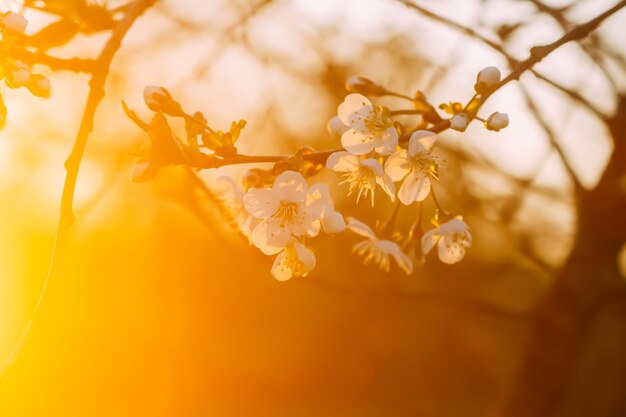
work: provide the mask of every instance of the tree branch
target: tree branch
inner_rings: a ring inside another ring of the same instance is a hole
[[[517,62],[513,70],[488,93],[476,98],[477,102],[473,109],[472,119],[478,111],[490,96],[512,81],[518,80],[522,74],[528,71],[532,71],[533,67],[564,44],[581,39],[588,35],[594,30],[607,18],[626,6],[626,0],[623,0],[600,15],[584,24],[577,26],[557,40],[549,44],[536,46],[531,48],[529,57],[523,61]],[[191,167],[201,169],[209,169],[229,165],[253,163],[267,163],[276,162],[284,159],[289,156],[271,155],[257,156],[237,155],[230,158],[209,158]],[[324,163],[331,154],[343,150],[341,149],[328,150],[310,153],[302,156],[307,161],[318,163]],[[450,126],[450,120],[443,121],[427,129],[433,132],[438,133],[447,130]],[[471,29],[459,26],[469,33],[473,33],[490,43],[500,51],[501,47],[478,34]],[[432,13],[404,0],[398,0],[410,7],[416,7],[427,13]],[[406,141],[407,137],[400,138]],[[577,181],[575,176],[572,181]],[[574,172],[570,168],[568,171]]]

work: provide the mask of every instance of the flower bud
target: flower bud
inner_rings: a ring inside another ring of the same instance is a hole
[[[468,126],[469,124],[469,118],[463,113],[459,113],[452,118],[450,123],[450,127],[454,130],[461,131],[459,132],[464,132]]]
[[[145,86],[143,94],[144,100],[149,109],[162,112],[172,116],[178,116],[185,115],[179,103],[174,100],[168,90],[162,87],[156,86]]]
[[[348,92],[353,93],[357,93],[365,95],[378,96],[385,95],[387,92],[385,88],[377,84],[371,80],[367,78],[360,76],[351,76],[346,82],[345,87]]]
[[[498,131],[508,126],[509,122],[508,114],[504,113],[495,112],[490,116],[485,123],[486,129],[493,131]]]
[[[476,92],[480,94],[484,94],[492,89],[499,83],[501,78],[501,74],[498,68],[494,67],[486,67],[478,73],[477,80],[475,87]]]
[[[350,129],[350,127],[346,125],[342,122],[338,116],[334,116],[328,121],[327,125],[327,129],[331,136],[337,137],[341,137],[346,131]]]
[[[7,12],[0,20],[0,25],[8,31],[17,34],[23,34],[27,26],[28,22],[24,17],[16,13],[12,12]]]

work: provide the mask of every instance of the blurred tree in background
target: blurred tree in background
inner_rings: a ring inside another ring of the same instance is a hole
[[[234,1],[160,0],[139,18],[111,59],[111,73],[101,73],[106,93],[97,111],[77,185],[74,209],[77,221],[69,233],[66,251],[26,339],[0,382],[0,414],[10,416],[84,415],[277,416],[626,416],[626,297],[625,276],[626,202],[626,11],[616,12],[587,37],[565,45],[491,97],[481,112],[507,111],[512,124],[497,134],[475,123],[463,134],[446,130],[439,143],[446,165],[437,188],[439,200],[470,223],[475,243],[462,263],[452,266],[429,261],[407,277],[397,267],[388,274],[364,265],[348,249],[357,239],[347,234],[317,243],[318,266],[310,276],[281,283],[270,277],[271,262],[233,233],[216,202],[219,174],[241,175],[245,166],[195,172],[180,168],[163,169],[151,183],[133,185],[128,180],[136,151],[146,139],[123,115],[120,99],[140,110],[144,85],[164,85],[187,107],[202,110],[211,124],[226,126],[242,117],[249,122],[238,144],[244,154],[289,154],[306,145],[325,150],[338,146],[324,128],[345,96],[344,80],[361,74],[395,91],[422,91],[434,105],[471,98],[476,73],[485,66],[497,66],[506,74],[528,56],[531,46],[548,44],[619,3],[607,0],[488,0]],[[8,358],[40,296],[51,253],[65,172],[62,167],[76,134],[89,91],[88,64],[108,40],[107,32],[130,11],[125,1],[93,2],[26,1],[47,13],[30,10],[29,23],[49,30],[31,40],[48,57],[59,57],[41,71],[52,81],[52,97],[44,102],[16,89],[1,92],[9,110],[6,127],[0,137],[0,312],[0,356]],[[342,185],[332,191],[339,209],[351,204]],[[408,227],[414,220],[414,212],[403,206],[397,220]],[[376,212],[358,205],[357,216],[373,222]],[[390,212],[392,204],[381,199],[375,210]],[[111,21],[96,14],[98,9],[111,11]],[[6,1],[6,6],[19,10],[21,2]]]

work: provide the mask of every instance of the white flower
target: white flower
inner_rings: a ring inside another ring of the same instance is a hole
[[[327,129],[331,136],[337,137],[341,137],[344,133],[350,129],[350,127],[344,124],[338,116],[334,116],[328,121],[327,125]]]
[[[348,218],[348,228],[357,234],[366,238],[366,240],[356,243],[353,247],[353,251],[359,255],[365,255],[364,263],[367,264],[372,260],[382,269],[388,272],[390,268],[390,255],[394,258],[400,268],[409,276],[413,271],[413,264],[411,258],[403,252],[395,242],[379,239],[371,228],[364,223],[352,218]]]
[[[492,88],[499,83],[501,78],[501,74],[498,68],[491,66],[492,67],[487,67],[480,71],[477,76],[476,88],[477,92],[483,92]]]
[[[459,113],[452,118],[450,123],[450,127],[454,130],[461,131],[459,132],[464,132],[468,126],[469,124],[469,118],[463,113]]]
[[[229,189],[224,193],[220,197],[223,209],[226,211],[226,215],[231,219],[237,228],[248,240],[251,245],[252,243],[252,233],[254,229],[258,224],[259,220],[251,216],[247,211],[244,204],[244,197],[245,193],[231,177],[227,176],[221,176],[217,179],[228,185]]]
[[[377,184],[388,194],[392,201],[395,201],[395,187],[391,178],[385,173],[381,164],[375,159],[371,158],[367,159],[363,159],[345,152],[335,152],[328,157],[326,164],[327,168],[344,173],[346,178],[342,183],[349,183],[349,195],[358,189],[357,200],[357,204],[363,194],[366,199],[369,193],[371,196],[372,206],[374,203],[374,192]]]
[[[373,150],[382,155],[387,155],[392,153],[396,149],[398,141],[398,134],[387,110],[380,106],[375,106],[364,96],[360,94],[349,94],[338,108],[338,115],[342,123],[350,127],[342,136],[341,141],[344,148],[350,153],[354,155],[361,155],[369,153]]]
[[[447,264],[453,264],[462,260],[465,255],[467,248],[471,247],[472,237],[468,227],[460,216],[442,224],[438,227],[427,231],[422,238],[422,248],[425,255],[429,253],[434,246],[438,244],[438,255],[441,261]]]
[[[436,139],[435,133],[424,130],[413,132],[409,141],[408,150],[402,149],[391,155],[387,160],[385,164],[385,172],[390,176],[393,181],[399,181],[405,178],[398,193],[399,200],[405,205],[409,205],[416,201],[423,201],[429,194],[431,187],[431,178],[437,179],[438,171],[438,164],[435,158],[432,154],[432,149]]]
[[[0,25],[8,31],[17,34],[23,34],[29,22],[22,16],[16,13],[12,12],[7,12],[0,20]]]
[[[318,235],[321,227],[321,217],[329,202],[321,198],[316,198],[309,193],[309,188],[304,178],[300,173],[293,171],[285,171],[277,177],[272,188],[262,189],[251,189],[244,195],[243,200],[246,211],[254,217],[261,220],[252,233],[252,242],[264,253],[268,255],[276,254],[299,237],[313,237]]]
[[[283,249],[276,258],[272,267],[272,274],[278,281],[285,281],[295,277],[304,277],[315,268],[316,260],[314,253],[300,242],[295,241]]]
[[[509,123],[509,119],[507,114],[503,113],[495,112],[490,116],[485,123],[485,125],[488,130],[497,131],[507,127]]]

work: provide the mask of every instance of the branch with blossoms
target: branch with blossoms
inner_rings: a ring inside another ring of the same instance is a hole
[[[130,178],[137,182],[148,181],[168,166],[183,166],[193,170],[216,169],[227,165],[269,163],[271,168],[251,168],[240,182],[223,175],[221,179],[229,188],[219,202],[226,216],[249,241],[267,255],[276,256],[272,272],[277,279],[284,280],[309,274],[317,262],[310,242],[322,233],[333,235],[349,230],[364,239],[353,246],[353,251],[388,271],[392,260],[408,275],[436,247],[439,258],[446,263],[460,262],[473,241],[470,230],[459,214],[447,211],[438,199],[434,190],[443,167],[437,154],[438,134],[450,128],[462,132],[474,121],[481,121],[488,130],[498,131],[508,126],[508,115],[499,112],[486,117],[479,116],[480,109],[488,98],[506,84],[516,79],[565,43],[583,39],[598,27],[600,23],[626,5],[626,1],[621,1],[604,13],[584,24],[575,27],[553,43],[532,48],[529,57],[523,61],[508,59],[514,70],[503,79],[496,68],[488,67],[478,74],[473,97],[465,104],[454,102],[434,106],[421,91],[411,95],[393,92],[363,77],[351,78],[347,84],[348,94],[328,126],[330,132],[341,144],[341,148],[320,151],[303,148],[291,155],[241,155],[236,145],[247,122],[234,121],[226,132],[212,128],[201,112],[189,113],[163,87],[148,87],[144,92],[146,104],[155,112],[151,121],[145,122],[124,105],[127,116],[150,137],[149,143],[136,153],[138,159]],[[21,14],[10,12],[0,13],[0,81],[10,88],[26,88],[35,96],[46,98],[51,94],[50,81],[35,69],[40,66],[90,75],[90,89],[82,120],[71,154],[66,163],[67,174],[63,192],[58,230],[49,273],[31,317],[16,347],[0,369],[5,370],[23,342],[44,298],[47,283],[56,269],[74,219],[73,208],[74,191],[84,151],[93,126],[94,116],[102,99],[110,65],[126,34],[139,16],[157,0],[135,0],[115,9],[85,0],[70,2],[24,0],[24,6],[53,17],[52,23],[33,34],[26,34],[28,22]],[[336,208],[327,183],[309,183],[323,169],[335,171],[344,177],[338,184],[345,186],[356,204],[375,205],[375,195],[381,193],[395,203],[394,210],[372,227]],[[48,54],[48,49],[66,44],[80,34],[89,35],[110,30],[110,37],[96,58],[58,58]],[[406,230],[396,230],[397,213],[401,206],[414,206],[416,215],[413,224]],[[390,109],[375,102],[382,95],[407,100],[407,108]],[[171,128],[168,118],[182,118],[186,127],[183,140]],[[0,127],[5,123],[8,111],[0,95]],[[455,27],[501,51],[500,47],[453,23]],[[426,213],[425,199],[431,199],[433,211]],[[400,116],[414,117],[414,123],[401,122]],[[424,219],[429,219],[434,227],[424,231]],[[408,6],[425,12],[409,2],[401,1]]]
[[[228,131],[213,129],[201,112],[188,113],[165,87],[147,86],[144,91],[145,104],[156,113],[149,122],[143,121],[123,103],[127,116],[150,137],[150,142],[136,154],[138,159],[131,175],[132,181],[141,182],[154,178],[162,168],[178,165],[200,170],[238,164],[272,163],[271,169],[253,168],[245,174],[240,184],[230,177],[219,177],[231,188],[222,197],[222,206],[226,215],[250,243],[267,255],[276,255],[272,271],[275,278],[282,280],[309,274],[315,266],[316,260],[310,241],[322,233],[333,235],[349,230],[365,239],[353,246],[353,252],[363,256],[365,263],[372,262],[389,272],[392,258],[401,270],[409,275],[436,246],[439,259],[448,265],[461,261],[472,244],[472,233],[460,214],[447,211],[438,200],[434,188],[442,166],[437,150],[438,134],[449,128],[463,133],[472,121],[481,121],[487,130],[498,131],[508,126],[509,121],[507,113],[496,112],[487,117],[479,117],[479,111],[487,99],[503,86],[519,77],[562,45],[585,37],[604,20],[626,4],[622,2],[594,19],[575,28],[553,43],[532,48],[529,58],[518,63],[504,79],[496,67],[488,67],[479,72],[474,86],[475,94],[465,105],[457,102],[443,103],[437,107],[447,115],[443,116],[420,90],[412,96],[391,91],[364,77],[352,77],[346,84],[348,94],[327,126],[330,133],[340,141],[342,148],[320,151],[304,148],[291,155],[243,155],[238,152],[236,144],[246,124],[243,120],[232,123]],[[397,205],[387,220],[380,219],[374,228],[336,209],[328,184],[307,181],[324,169],[335,171],[344,177],[337,185],[346,185],[348,196],[353,196],[355,206],[368,200],[373,207],[378,189]],[[399,205],[418,207],[416,219],[408,230],[397,230],[394,223]],[[410,103],[410,108],[391,109],[371,101],[381,96],[391,96],[403,99]],[[171,128],[168,118],[181,118],[185,123],[185,139],[181,139]],[[414,116],[415,122],[412,126],[398,119],[399,116]],[[427,197],[432,200],[434,211],[425,213]],[[429,218],[433,228],[423,230],[423,217]]]
[[[228,214],[253,244],[267,254],[279,254],[274,270],[284,263],[285,277],[307,274],[315,264],[306,242],[322,232],[333,234],[349,229],[365,237],[364,244],[355,245],[354,250],[388,270],[391,256],[406,273],[412,273],[414,263],[437,246],[440,260],[449,264],[460,261],[471,244],[471,233],[459,214],[450,213],[442,207],[432,187],[439,179],[440,164],[436,148],[437,134],[449,128],[463,132],[472,121],[479,120],[490,130],[497,131],[509,125],[506,113],[495,113],[486,118],[479,117],[478,112],[490,95],[509,82],[514,80],[563,44],[584,38],[604,20],[626,4],[622,1],[596,18],[571,30],[553,44],[532,48],[529,59],[518,63],[507,77],[501,80],[499,70],[490,66],[479,73],[475,87],[476,94],[464,105],[455,101],[438,106],[448,115],[444,118],[420,91],[411,96],[390,91],[370,80],[360,77],[352,78],[347,84],[349,94],[339,107],[337,117],[329,122],[329,132],[341,138],[342,148],[322,151],[302,149],[292,155],[240,155],[235,145],[245,125],[245,121],[234,122],[227,132],[211,129],[201,112],[187,113],[164,87],[146,87],[145,100],[156,116],[147,124],[124,105],[125,112],[138,126],[150,135],[150,144],[136,154],[139,158],[131,177],[137,181],[150,180],[163,166],[180,165],[196,169],[218,168],[226,165],[256,163],[274,163],[271,169],[256,168],[249,171],[241,185],[226,179],[232,188],[232,195],[223,198]],[[26,20],[19,14],[8,12],[0,20],[3,52],[2,74],[10,87],[26,86],[34,95],[49,96],[50,84],[46,78],[32,72],[30,65],[40,63],[54,69],[67,69],[92,73],[92,84],[85,114],[73,151],[67,163],[68,174],[64,189],[57,246],[62,243],[73,220],[72,207],[74,186],[95,110],[104,93],[102,88],[108,72],[108,66],[123,36],[136,16],[132,11],[148,8],[155,1],[136,1],[114,11],[86,2],[76,9],[52,3],[29,1],[25,5],[60,18],[34,35],[25,36]],[[324,168],[341,173],[356,204],[368,198],[374,206],[376,190],[380,188],[393,202],[398,201],[391,217],[373,230],[352,217],[345,217],[335,209],[327,184],[315,184],[308,189],[307,180]],[[113,29],[122,36],[113,36],[96,60],[62,60],[46,55],[47,48],[66,43],[79,33],[87,34]],[[400,205],[418,205],[418,219],[408,231],[393,230],[393,221]],[[390,109],[370,101],[380,96],[395,96],[411,102],[410,108]],[[427,231],[422,230],[423,201],[430,196],[434,204],[434,212],[427,214],[435,228]],[[167,117],[185,119],[186,139],[181,141],[170,127]],[[397,116],[416,116],[416,123],[412,126],[401,122]],[[7,107],[0,101],[0,120],[4,122]],[[116,19],[119,13],[124,13],[124,18]]]

